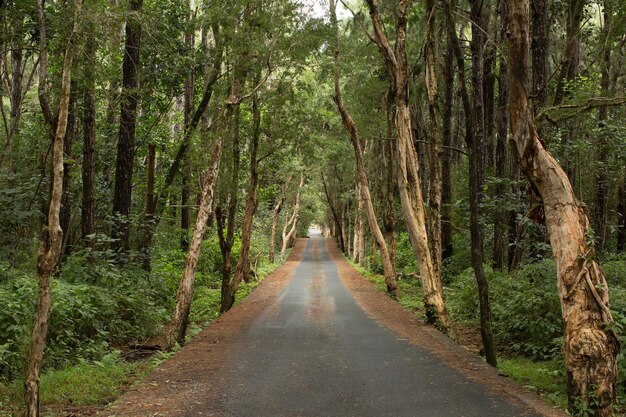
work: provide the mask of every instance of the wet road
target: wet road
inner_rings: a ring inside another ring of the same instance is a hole
[[[482,387],[441,362],[436,356],[410,343],[368,317],[339,279],[336,265],[330,258],[323,239],[318,236],[308,240],[306,251],[291,281],[272,305],[261,314],[241,337],[226,368],[229,383],[224,387],[222,408],[230,415],[258,417],[299,416],[394,416],[456,417],[467,416],[512,416],[533,415],[489,393]]]

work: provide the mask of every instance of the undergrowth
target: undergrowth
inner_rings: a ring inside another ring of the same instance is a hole
[[[116,265],[111,252],[77,252],[67,259],[57,279],[53,280],[51,321],[41,381],[41,404],[47,416],[63,416],[63,408],[101,408],[118,398],[130,385],[139,381],[170,354],[160,353],[139,361],[127,361],[119,351],[130,345],[146,343],[150,338],[159,334],[173,307],[178,283],[185,263],[185,254],[178,249],[162,250],[154,255],[151,274],[137,268]],[[36,295],[36,276],[29,269],[11,270],[0,267],[0,321],[0,417],[7,417],[15,414],[21,405],[23,396],[22,384],[27,355],[30,326],[35,309]],[[203,243],[203,253],[198,268],[187,335],[189,340],[219,316],[221,273],[221,254],[215,238],[210,237]],[[236,298],[237,302],[244,299],[262,280],[279,266],[261,259],[256,268],[256,275],[250,283],[241,283]],[[239,241],[236,242],[232,255],[235,262],[239,255]],[[253,254],[261,249],[253,248]]]

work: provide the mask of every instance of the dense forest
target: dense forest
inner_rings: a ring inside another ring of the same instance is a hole
[[[285,259],[292,245],[315,224],[336,241],[346,258],[401,304],[455,340],[483,355],[485,360],[576,415],[609,416],[626,412],[626,184],[626,3],[622,0],[342,0],[317,4],[296,0],[0,0],[0,415],[40,416],[40,407],[67,405],[65,386],[84,377],[111,382],[110,392],[90,399],[83,393],[69,403],[91,405],[114,400],[120,388],[149,371],[142,354],[151,350],[171,351],[232,306]]]

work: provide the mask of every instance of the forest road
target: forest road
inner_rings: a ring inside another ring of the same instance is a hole
[[[277,283],[270,277],[259,286],[247,300],[225,315],[195,339],[116,405],[106,416],[243,416],[258,417],[335,416],[382,417],[422,416],[426,417],[559,416],[565,415],[523,389],[435,330],[426,326],[360,276],[342,259],[333,243],[318,236],[298,241],[301,261],[291,260],[291,271],[279,276]]]

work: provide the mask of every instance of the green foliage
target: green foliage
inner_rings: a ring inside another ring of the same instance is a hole
[[[563,408],[565,408],[567,401],[566,394],[564,362],[561,359],[536,362],[528,358],[501,358],[499,361],[499,367],[501,371],[508,375],[526,388],[535,392]]]
[[[494,271],[485,266],[490,286],[493,328],[498,345],[511,353],[521,354],[536,359],[546,359],[560,356],[562,337],[562,322],[559,302],[555,284],[556,276],[556,269],[554,261],[546,260],[540,263],[527,265],[512,274]],[[447,299],[450,312],[454,320],[477,322],[479,314],[477,289],[473,270],[469,268],[454,279]]]
[[[54,368],[68,366],[81,360],[96,360],[107,354],[112,346],[145,339],[159,332],[168,315],[163,285],[139,269],[114,267],[108,258],[89,252],[78,252],[69,258],[58,279],[52,282],[52,305],[45,361],[45,366]],[[29,334],[36,305],[36,280],[35,276],[13,271],[12,276],[0,286],[0,304],[4,306],[0,311],[0,373],[5,378],[13,378],[23,369]]]
[[[49,372],[42,377],[41,384],[41,400],[43,404],[70,405],[80,406],[95,405],[105,405],[117,398],[121,393],[124,386],[130,384],[138,365],[137,363],[129,363],[120,358],[120,351],[112,351],[98,361],[90,362],[83,360],[77,365]]]

